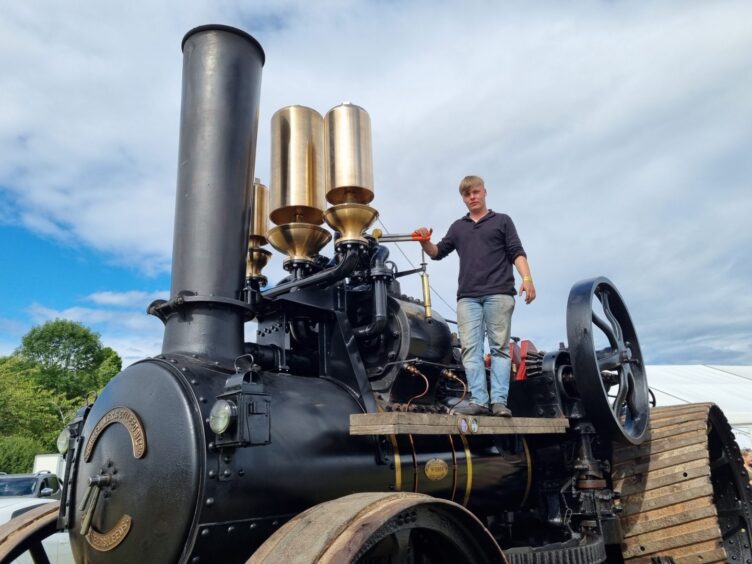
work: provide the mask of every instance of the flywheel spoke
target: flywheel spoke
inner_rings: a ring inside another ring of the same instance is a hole
[[[397,550],[393,562],[396,564],[411,564],[412,560],[411,547],[411,536],[413,532],[413,529],[404,529],[396,532],[394,534]]]
[[[606,349],[598,352],[598,365],[599,371],[610,370],[617,370],[621,365],[620,355],[618,350]]]
[[[35,543],[29,547],[29,553],[34,563],[35,564],[50,564],[50,561],[42,544],[41,541]]]
[[[622,409],[625,403],[629,389],[628,379],[626,372],[628,371],[623,369],[619,371],[620,380],[617,395],[612,406],[612,410],[617,418],[620,419]]]
[[[639,393],[637,380],[631,368],[628,368],[628,383],[629,391],[626,400],[628,406],[633,413],[639,414],[641,410],[645,409],[645,398]],[[641,400],[642,400],[643,405],[639,405]],[[649,406],[649,399],[647,403]]]
[[[567,334],[574,381],[586,415],[594,424],[600,434],[620,438],[621,442],[637,445],[647,438],[649,419],[649,396],[642,357],[636,333],[627,309],[619,293],[607,278],[600,277],[581,281],[575,284],[570,292],[567,311]],[[609,341],[605,348],[596,349],[596,345],[601,347],[604,340]]]
[[[605,334],[608,340],[611,347],[618,350],[618,341],[617,336],[610,325],[604,320],[594,312],[592,314],[592,320],[595,325]]]
[[[623,332],[620,324],[616,317],[612,311],[609,299],[609,291],[605,289],[600,292],[599,296],[604,312],[614,331],[616,340],[619,344],[623,344]]]

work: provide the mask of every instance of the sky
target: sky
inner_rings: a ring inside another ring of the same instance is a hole
[[[181,39],[190,28],[214,22],[234,26],[251,33],[266,50],[255,175],[268,183],[270,174],[270,119],[275,110],[291,104],[309,105],[323,114],[345,100],[367,109],[373,127],[374,205],[386,230],[405,233],[426,224],[440,236],[465,210],[457,190],[460,179],[470,173],[485,178],[490,209],[512,216],[527,253],[539,297],[529,306],[518,299],[512,333],[550,351],[566,340],[566,307],[569,290],[578,280],[603,275],[614,283],[629,308],[646,362],[656,364],[752,365],[752,35],[750,2],[670,2],[582,1],[568,2],[275,0],[247,2],[8,2],[0,13],[0,275],[0,355],[12,353],[30,327],[60,317],[87,324],[128,363],[160,352],[163,325],[144,311],[149,302],[168,297],[177,165],[182,60]],[[435,310],[453,319],[458,261],[454,255],[429,265]],[[391,246],[391,258],[404,270],[422,261],[417,244]],[[285,275],[277,252],[265,272],[273,282]],[[404,279],[403,291],[419,296],[418,278]]]

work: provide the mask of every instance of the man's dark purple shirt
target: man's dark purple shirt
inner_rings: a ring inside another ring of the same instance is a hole
[[[452,224],[444,238],[437,244],[438,252],[433,260],[440,260],[456,249],[460,259],[457,298],[482,296],[494,294],[515,295],[515,283],[512,266],[517,257],[526,255],[510,216],[490,211],[476,223],[471,219],[469,213]]]

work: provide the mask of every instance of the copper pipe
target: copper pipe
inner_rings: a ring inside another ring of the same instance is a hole
[[[421,393],[413,397],[407,402],[405,410],[409,412],[410,405],[412,401],[420,398],[426,395],[430,388],[430,384],[428,378],[416,368],[412,365],[406,365],[404,368],[406,371],[414,375],[419,376],[423,379],[426,385],[425,390]]]
[[[459,382],[463,389],[462,395],[458,403],[464,400],[466,396],[467,392],[467,386],[464,381],[455,375],[453,371],[447,369],[443,369],[440,374],[448,379],[455,380]]]

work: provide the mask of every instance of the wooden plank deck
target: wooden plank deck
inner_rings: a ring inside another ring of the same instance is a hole
[[[427,435],[466,434],[547,434],[565,433],[569,426],[567,418],[537,418],[478,416],[400,412],[381,412],[383,413],[350,414],[350,435],[394,435],[404,434]]]

